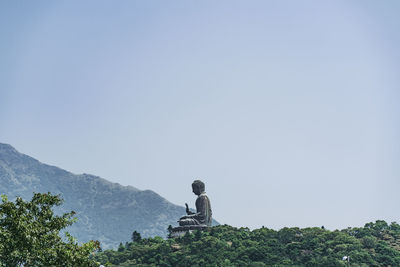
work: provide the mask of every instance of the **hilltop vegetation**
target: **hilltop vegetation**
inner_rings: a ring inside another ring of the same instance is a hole
[[[251,231],[247,228],[236,228],[226,225],[212,227],[209,231],[197,232],[178,238],[172,238],[165,240],[159,237],[142,239],[136,235],[133,242],[121,243],[118,250],[106,250],[96,255],[96,260],[107,266],[255,266],[321,266],[325,267],[346,266],[346,262],[341,259],[345,256],[350,256],[352,267],[382,266],[400,266],[400,225],[396,223],[389,224],[384,221],[377,221],[373,223],[368,223],[363,227],[332,231],[321,228],[284,228],[278,231],[266,228],[262,228]]]

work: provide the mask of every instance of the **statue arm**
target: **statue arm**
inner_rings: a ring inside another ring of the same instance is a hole
[[[195,214],[186,215],[180,218],[181,219],[194,218],[198,218],[196,217],[200,214],[196,213],[193,213]]]
[[[187,203],[185,203],[186,209],[186,213],[188,214],[184,216],[179,219],[181,220],[189,218],[193,218],[199,215],[201,213],[197,212],[195,213],[191,211],[190,210]]]
[[[194,212],[190,211],[190,210],[187,203],[185,203],[186,209],[186,211],[187,215],[191,215],[196,214]]]
[[[205,199],[201,197],[201,198],[199,197],[196,201],[196,213],[192,212],[188,209],[188,206],[185,202],[186,207],[186,211],[188,215],[182,217],[181,219],[190,218],[196,218],[200,216],[204,216],[205,212]]]
[[[199,213],[191,213],[193,214],[186,215],[180,218],[180,220],[191,218],[195,218],[199,215],[201,214]]]

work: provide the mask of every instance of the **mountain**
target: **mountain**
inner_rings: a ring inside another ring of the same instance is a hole
[[[54,194],[60,194],[65,201],[57,212],[69,212],[73,209],[77,214],[77,222],[67,228],[67,231],[77,238],[81,243],[90,240],[99,240],[104,248],[117,247],[119,243],[130,240],[132,232],[136,230],[144,237],[157,236],[165,237],[168,225],[177,225],[177,219],[185,213],[185,208],[173,204],[151,190],[140,190],[131,186],[123,186],[119,184],[110,182],[102,178],[87,174],[76,175],[57,167],[44,164],[33,158],[19,152],[9,145],[0,143],[0,194],[5,194],[11,199],[20,196],[29,201],[34,192],[50,192]]]

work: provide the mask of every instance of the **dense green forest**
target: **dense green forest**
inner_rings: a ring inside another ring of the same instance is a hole
[[[62,199],[58,196],[48,193],[44,194],[36,193],[29,202],[19,198],[10,202],[6,196],[1,195],[0,212],[0,266],[98,266],[102,264],[109,267],[116,266],[325,266],[345,266],[349,263],[342,258],[348,255],[352,267],[363,266],[400,266],[400,224],[381,221],[367,223],[364,227],[330,231],[323,227],[305,228],[284,228],[278,231],[264,227],[251,231],[247,228],[237,228],[226,225],[211,227],[207,230],[188,233],[181,237],[164,239],[160,237],[142,238],[139,232],[134,231],[130,237],[132,241],[119,245],[118,249],[101,251],[98,240],[80,244],[66,232],[67,239],[61,237],[61,232],[75,221],[73,212],[57,215],[53,212],[53,208],[62,204]]]
[[[350,228],[332,231],[320,227],[316,228],[284,228],[278,231],[266,228],[262,228],[251,231],[247,228],[237,228],[226,225],[215,226],[206,231],[193,233],[177,238],[170,238],[166,240],[159,237],[142,239],[136,231],[132,236],[132,242],[121,244],[117,250],[105,250],[95,255],[95,260],[107,266],[260,266],[346,266],[348,262],[343,260],[344,256],[350,256],[350,265],[354,267],[361,266],[400,266],[400,225],[396,223],[389,224],[384,221],[377,221],[373,223],[369,223],[360,228]]]

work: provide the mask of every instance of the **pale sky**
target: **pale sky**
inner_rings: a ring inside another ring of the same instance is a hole
[[[214,218],[220,222],[236,226],[280,228],[286,226],[324,226],[331,229],[359,226],[376,219],[400,222],[400,137],[400,1],[231,1],[10,1],[0,1],[0,142],[10,144],[21,152],[74,173],[90,173],[124,185],[153,190],[175,204],[194,206],[195,197],[191,191],[191,181],[199,178],[206,183],[206,190],[211,200]]]

